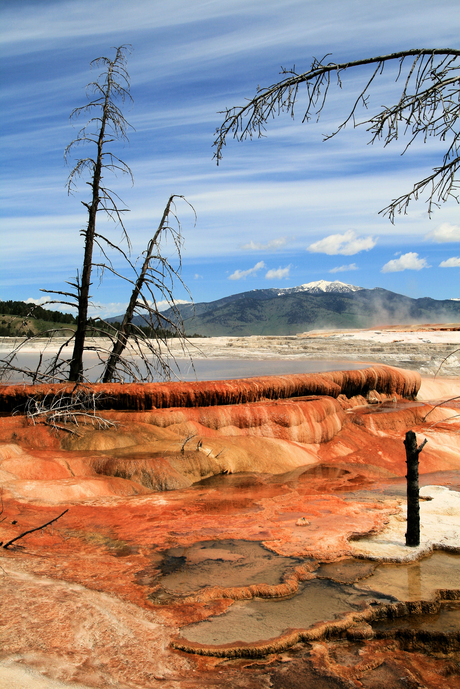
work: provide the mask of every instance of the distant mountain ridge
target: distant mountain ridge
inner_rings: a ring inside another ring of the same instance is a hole
[[[380,288],[368,289],[336,281],[332,282],[321,280],[290,288],[258,289],[228,296],[214,301],[179,305],[180,312],[188,335],[196,333],[205,336],[293,335],[310,330],[338,328],[344,329],[374,327],[382,324],[460,322],[460,302],[453,300],[436,300],[429,298],[414,299]],[[170,309],[162,314],[167,318],[173,319],[174,315]]]

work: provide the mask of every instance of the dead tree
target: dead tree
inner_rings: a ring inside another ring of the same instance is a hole
[[[309,71],[299,74],[294,69],[281,69],[284,79],[266,88],[258,88],[255,96],[249,99],[245,105],[228,108],[224,113],[224,121],[217,130],[214,143],[217,162],[221,160],[228,135],[240,141],[254,136],[263,137],[268,121],[284,111],[293,117],[301,85],[306,86],[306,105],[303,112],[303,122],[319,118],[325,106],[332,78],[336,79],[337,86],[341,87],[344,72],[371,64],[374,68],[356,97],[351,110],[335,131],[325,138],[326,140],[336,135],[350,123],[355,127],[359,124],[365,125],[371,135],[370,144],[380,139],[385,146],[403,136],[409,136],[404,153],[416,139],[426,142],[429,137],[437,138],[443,145],[445,152],[439,165],[423,179],[415,183],[412,189],[394,200],[380,212],[394,222],[395,213],[406,213],[410,202],[428,191],[428,214],[451,196],[457,201],[458,180],[456,174],[460,166],[460,134],[457,122],[460,114],[460,49],[410,49],[391,54],[342,63],[326,62],[315,58]],[[394,105],[382,107],[379,112],[362,122],[357,122],[357,112],[360,105],[367,109],[371,86],[390,63],[399,63],[396,82],[403,76],[400,98]]]
[[[173,284],[177,279],[191,297],[180,276],[182,239],[180,222],[175,212],[174,199],[185,197],[176,195],[170,197],[157,230],[143,254],[142,268],[138,271],[130,259],[131,244],[122,217],[126,209],[117,194],[105,185],[104,178],[107,172],[127,174],[132,179],[132,169],[113,152],[111,144],[117,140],[126,141],[130,126],[117,103],[131,100],[129,75],[126,66],[129,46],[119,46],[113,59],[99,57],[90,65],[103,68],[98,78],[87,85],[87,91],[92,97],[86,105],[76,108],[71,114],[71,121],[87,115],[88,120],[65,150],[66,161],[77,146],[89,147],[90,154],[79,159],[70,173],[67,184],[68,193],[72,193],[78,178],[88,173],[91,198],[89,202],[82,202],[88,213],[86,227],[81,233],[84,240],[84,252],[83,265],[74,282],[68,282],[70,291],[41,290],[56,296],[52,302],[78,308],[76,332],[50,331],[49,336],[65,335],[65,339],[55,356],[45,358],[41,352],[38,366],[33,370],[21,366],[18,361],[21,350],[31,338],[25,338],[6,359],[0,361],[0,377],[18,373],[32,379],[33,383],[73,381],[78,383],[87,379],[91,371],[84,371],[83,358],[84,351],[95,351],[104,367],[103,381],[107,382],[115,378],[139,380],[170,377],[172,370],[170,364],[171,356],[166,330],[179,337],[183,352],[187,352],[185,333],[180,310],[173,297]],[[89,323],[88,312],[92,274],[95,268],[102,274],[107,270],[132,285],[131,299],[120,329],[99,319]],[[101,211],[121,226],[127,246],[127,251],[96,230],[96,219]],[[164,237],[172,238],[178,264],[175,268],[170,259],[161,251],[160,240]],[[126,272],[115,269],[109,255],[111,251],[117,252],[125,260]],[[140,315],[144,323],[156,336],[148,340],[142,327],[133,323],[133,315]],[[103,337],[108,344],[88,345],[86,341],[90,327],[92,334]],[[157,297],[169,304],[169,315],[159,314]],[[73,351],[69,366],[64,350],[73,341]],[[93,255],[96,247],[102,252],[101,262],[94,262]],[[130,357],[124,355],[129,339],[131,348]],[[127,271],[134,275],[133,279],[124,275]],[[140,357],[141,364],[137,364],[136,357]]]
[[[158,340],[163,339],[163,343],[168,352],[167,337],[160,336],[166,327],[181,339],[181,343],[186,342],[182,318],[173,296],[174,277],[178,279],[183,287],[185,286],[179,274],[181,263],[181,226],[178,218],[173,209],[175,197],[185,200],[183,196],[171,195],[166,205],[161,221],[144,254],[143,262],[134,285],[130,300],[122,322],[119,328],[102,378],[102,382],[110,382],[113,378],[117,367],[130,337],[141,347],[145,345],[150,351],[162,374],[170,378],[170,366],[161,353]],[[160,250],[160,241],[168,232],[174,243],[179,266],[175,269]],[[133,325],[133,318],[136,313],[156,334],[154,345],[145,337],[141,329]],[[168,303],[172,313],[172,317],[160,316],[157,305],[157,293]],[[177,226],[173,226],[170,221],[170,215],[174,216]]]
[[[96,232],[97,213],[101,211],[121,225],[129,249],[130,243],[123,222],[122,213],[128,210],[120,206],[121,201],[117,194],[104,185],[104,177],[106,172],[127,174],[132,180],[132,173],[128,165],[113,153],[108,147],[115,140],[127,140],[127,133],[130,126],[116,102],[132,100],[130,94],[130,79],[126,67],[129,46],[121,46],[116,49],[115,59],[101,57],[91,61],[91,66],[104,68],[97,79],[87,85],[87,93],[95,96],[85,105],[74,109],[70,117],[72,121],[84,116],[89,116],[88,120],[65,150],[66,161],[75,148],[81,146],[88,146],[96,150],[94,154],[78,159],[69,176],[67,184],[68,193],[72,193],[78,178],[88,172],[90,177],[91,198],[89,202],[82,202],[88,213],[86,228],[80,232],[84,239],[84,255],[81,275],[77,273],[76,281],[67,283],[74,290],[70,292],[43,290],[64,297],[67,301],[60,302],[72,306],[77,305],[78,311],[72,358],[70,362],[69,381],[83,381],[83,355],[88,324],[88,310],[93,262],[94,248],[96,244],[104,251],[107,246],[121,250],[104,236]]]
[[[407,473],[406,477],[407,481],[407,530],[405,535],[406,539],[406,546],[415,547],[420,545],[420,519],[419,496],[419,473],[418,469],[419,459],[419,455],[427,442],[426,438],[418,448],[417,443],[416,434],[412,431],[408,431],[405,436],[404,444],[406,449],[406,453]]]

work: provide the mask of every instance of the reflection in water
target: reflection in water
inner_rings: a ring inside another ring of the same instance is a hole
[[[460,554],[440,551],[435,551],[432,555],[416,562],[395,564],[386,563],[379,565],[373,574],[360,585],[361,588],[372,589],[393,596],[401,601],[432,600],[437,589],[445,589],[454,590],[459,589]]]
[[[421,570],[420,563],[416,562],[413,566],[408,567],[407,572],[407,583],[409,594],[412,599],[420,599],[422,595],[421,574]]]
[[[385,603],[404,601],[433,600],[438,589],[458,589],[458,568],[460,564],[460,554],[436,552],[419,562],[378,565],[374,562],[350,560],[320,565],[315,571],[316,579],[300,585],[298,593],[292,597],[281,599],[239,601],[232,605],[226,613],[183,628],[182,638],[206,646],[244,642],[249,643],[269,640],[280,636],[289,629],[306,629],[319,622],[331,621],[353,610],[363,610],[366,604],[373,605],[378,601]],[[450,631],[458,632],[460,628],[460,603],[445,607],[440,614],[407,617],[401,622],[377,623],[376,628],[394,625],[411,627],[411,619],[415,626],[440,626],[438,620],[442,618]],[[358,583],[350,585],[353,580]]]

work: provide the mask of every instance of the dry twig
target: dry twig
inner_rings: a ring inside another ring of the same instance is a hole
[[[26,531],[12,539],[4,544],[1,541],[0,544],[5,550],[7,548],[15,542],[21,539],[25,536],[36,531],[43,529],[49,525],[53,523],[62,517],[69,510],[67,509],[58,516],[54,518],[46,523],[42,525]]]

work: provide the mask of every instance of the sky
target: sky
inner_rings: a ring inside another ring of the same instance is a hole
[[[348,127],[332,140],[322,141],[348,113],[346,107],[371,74],[368,67],[359,68],[345,76],[342,89],[332,88],[319,122],[302,123],[302,100],[293,119],[285,114],[268,122],[266,137],[240,143],[229,138],[219,167],[213,157],[214,130],[222,123],[224,108],[245,103],[258,89],[279,81],[281,67],[307,72],[314,57],[342,62],[413,48],[459,48],[460,16],[456,0],[394,0],[194,0],[0,0],[1,158],[0,250],[1,254],[0,299],[40,301],[48,297],[40,289],[65,291],[81,270],[83,250],[80,232],[85,225],[89,188],[84,177],[72,195],[67,194],[66,183],[74,157],[67,166],[62,153],[79,131],[68,119],[72,110],[88,102],[84,86],[100,73],[89,65],[98,56],[115,57],[114,47],[131,44],[128,66],[133,103],[121,107],[130,125],[129,143],[113,142],[113,151],[131,167],[135,182],[124,176],[104,180],[123,200],[125,226],[132,242],[132,260],[139,258],[158,225],[170,194],[184,196],[196,213],[180,198],[175,205],[183,236],[181,277],[189,292],[178,282],[173,289],[176,300],[209,301],[251,289],[291,287],[319,280],[336,280],[367,288],[380,287],[413,297],[460,298],[460,207],[451,199],[428,218],[426,197],[410,205],[407,216],[396,216],[394,225],[378,212],[438,165],[443,153],[442,142],[414,143],[403,157],[404,142],[368,145],[369,136],[364,127]],[[122,314],[130,295],[130,283],[106,272],[93,278],[91,314],[103,316]],[[393,103],[395,72],[388,68],[372,88],[368,116],[380,106]],[[116,245],[122,241],[121,227],[101,218],[98,228]],[[113,255],[116,270],[130,277],[129,270]],[[174,247],[170,240],[162,249],[175,262]],[[83,157],[92,153],[81,148],[75,152]],[[357,112],[363,121],[367,111]]]

